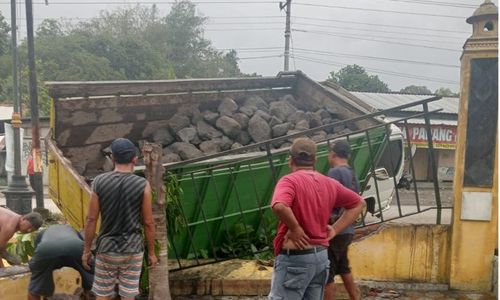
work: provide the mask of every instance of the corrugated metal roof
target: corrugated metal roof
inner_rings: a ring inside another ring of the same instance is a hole
[[[431,118],[430,121],[431,125],[444,125],[457,126],[457,120],[448,120]],[[408,125],[409,124],[425,124],[425,119],[423,118],[412,118],[407,120]],[[402,118],[396,117],[387,117],[383,119],[388,122],[397,121],[395,120],[399,120]]]
[[[413,102],[433,97],[433,95],[415,95],[409,94],[387,93],[352,92],[349,92],[362,101],[378,110],[383,110]],[[429,110],[442,109],[441,113],[458,114],[459,102],[459,97],[444,97],[439,100],[435,101],[429,103]],[[422,106],[416,106],[404,110],[408,111],[422,111]]]

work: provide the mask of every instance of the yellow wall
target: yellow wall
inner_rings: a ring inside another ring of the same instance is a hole
[[[498,245],[498,151],[495,151],[493,188],[472,188],[463,186],[466,136],[467,136],[467,116],[470,80],[470,58],[482,58],[497,57],[497,51],[487,51],[478,53],[471,53],[465,52],[462,58],[460,102],[458,122],[457,143],[454,184],[453,190],[454,194],[454,208],[452,220],[452,238],[450,264],[450,287],[463,290],[490,291],[492,286],[492,277],[494,252]],[[473,221],[461,219],[461,212],[463,192],[492,192],[492,199],[491,208],[492,212],[490,221]],[[498,141],[491,141],[497,144],[496,148],[498,149]]]
[[[355,242],[351,245],[349,255],[353,273],[355,278],[359,279],[420,282],[431,283],[447,283],[448,277],[448,265],[450,230],[449,225],[437,225],[386,223],[377,231],[359,241]]]
[[[0,278],[0,299],[5,300],[12,300],[27,299],[28,295],[28,288],[30,277],[30,273],[24,273],[24,274]],[[56,286],[55,293],[73,294],[76,289],[81,286],[81,279],[79,273],[73,269],[69,268],[63,268],[54,272],[54,279]]]

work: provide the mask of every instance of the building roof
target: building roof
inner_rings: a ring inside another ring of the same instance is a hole
[[[359,92],[349,92],[356,97],[370,106],[377,110],[383,110],[421,100],[427,99],[436,96],[434,95],[419,95],[396,93],[381,93]],[[429,111],[441,109],[440,113],[453,114],[458,114],[459,104],[459,97],[444,97],[439,100],[435,101],[429,103]],[[404,110],[408,111],[417,112],[422,112],[422,106],[416,106]]]

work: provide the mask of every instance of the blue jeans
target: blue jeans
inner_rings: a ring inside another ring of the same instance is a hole
[[[280,254],[275,259],[274,269],[272,277],[271,290],[268,299],[273,300],[283,299],[290,300],[323,300],[324,289],[329,271],[329,267],[328,252],[324,249],[314,253],[308,254],[294,255]]]

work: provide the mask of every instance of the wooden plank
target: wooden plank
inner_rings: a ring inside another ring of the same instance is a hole
[[[192,79],[170,80],[142,81],[97,81],[75,82],[47,82],[45,83],[49,90],[49,95],[53,98],[57,99],[61,98],[74,97],[108,96],[113,95],[133,95],[158,94],[184,92],[197,92],[202,91],[259,89],[289,87],[294,86],[296,79],[296,75],[284,75],[286,76],[226,79]]]

